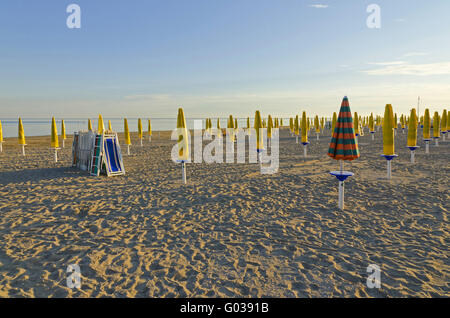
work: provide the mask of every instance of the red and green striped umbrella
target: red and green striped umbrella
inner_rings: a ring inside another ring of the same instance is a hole
[[[354,128],[353,121],[347,96],[345,96],[342,102],[339,114],[329,147],[328,154],[331,157],[337,160],[348,160],[350,161],[360,157],[358,146],[355,137],[355,133]]]

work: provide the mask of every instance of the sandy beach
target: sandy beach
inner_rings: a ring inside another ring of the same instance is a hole
[[[169,140],[169,132],[154,133],[152,142],[140,147],[135,132],[130,156],[124,155],[125,177],[93,177],[71,166],[71,135],[67,140],[65,149],[59,150],[59,163],[54,163],[49,137],[27,137],[26,157],[22,157],[16,139],[6,139],[0,158],[0,297],[440,297],[450,297],[449,229],[450,195],[450,142],[441,142],[439,146],[430,145],[430,154],[425,155],[421,129],[415,165],[411,164],[405,134],[398,132],[395,140],[398,157],[393,161],[391,181],[386,180],[386,161],[382,156],[382,132],[377,132],[374,142],[368,133],[359,138],[361,157],[344,167],[356,174],[346,182],[346,206],[343,212],[337,208],[338,191],[336,179],[327,172],[338,169],[339,163],[326,156],[331,132],[326,129],[317,142],[315,135],[310,136],[309,157],[304,161],[302,145],[296,144],[286,128],[280,131],[280,167],[277,174],[261,176],[258,164],[187,164],[188,185],[181,184],[181,167],[171,161],[170,154],[174,141]],[[81,271],[81,289],[71,289],[66,286],[67,266],[78,263]],[[366,287],[367,267],[376,263],[381,269],[381,289]]]

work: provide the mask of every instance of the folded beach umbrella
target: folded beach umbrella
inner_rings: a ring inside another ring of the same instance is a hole
[[[21,144],[22,150],[22,155],[25,156],[25,149],[26,143],[24,129],[22,121],[20,117],[19,116],[18,129],[18,142],[20,146]]]
[[[418,122],[415,108],[413,108],[412,110],[411,108],[410,120],[408,128],[407,143],[407,148],[409,148],[411,152],[411,163],[415,163],[415,150],[418,148],[417,143],[417,130]]]
[[[219,132],[218,137],[221,138],[222,138],[222,133],[220,123],[220,118],[217,118],[217,129]]]
[[[102,133],[106,130],[105,129],[103,118],[101,114],[99,114],[98,121],[98,134],[104,134]]]
[[[251,118],[247,117],[247,135],[250,136],[251,134],[251,130],[250,119]]]
[[[331,132],[331,136],[333,136],[336,125],[337,120],[337,116],[336,112],[333,112],[332,121]]]
[[[65,148],[65,140],[67,139],[66,135],[66,132],[65,123],[63,119],[61,121],[61,132],[62,144],[62,148]]]
[[[54,157],[55,163],[58,161],[57,150],[61,148],[59,148],[59,143],[57,129],[56,122],[54,117],[52,117],[51,132],[51,148],[55,149],[54,150]]]
[[[88,130],[91,131],[93,130],[93,128],[92,124],[91,119],[88,119]]]
[[[283,127],[283,120],[284,119],[280,118],[280,127]]]
[[[323,132],[325,124],[325,118],[323,117],[321,117],[320,123],[322,133]]]
[[[431,139],[430,129],[431,124],[431,120],[430,115],[428,107],[425,111],[423,118],[422,125],[423,123],[423,139],[425,142],[425,147],[426,145],[425,152],[425,153],[429,153],[429,142]]]
[[[433,119],[433,139],[435,139],[435,145],[438,146],[438,140],[440,137],[440,117],[438,112],[436,111],[435,111]]]
[[[234,127],[235,133],[238,129],[238,122],[236,117],[234,120]]]
[[[142,143],[143,135],[143,127],[141,119],[139,117],[138,122],[138,139],[139,137],[141,148],[143,145],[143,141]]]
[[[354,120],[353,118],[354,123],[355,139],[358,144],[358,136],[360,135],[359,124],[359,118],[357,112],[355,112],[354,115]]]
[[[129,129],[128,124],[128,122],[126,118],[124,118],[124,133],[125,143],[127,146],[127,154],[130,155],[130,149],[131,141]]]
[[[304,158],[308,157],[307,156],[307,145],[309,144],[308,139],[308,132],[309,128],[308,125],[309,121],[306,116],[306,112],[304,110],[302,114],[301,127],[301,142],[303,146],[304,150]]]
[[[383,125],[383,156],[387,161],[387,178],[391,180],[391,162],[393,158],[398,156],[395,154],[394,135],[394,120],[393,109],[391,104],[386,104]],[[410,119],[410,123],[414,124],[414,120]]]
[[[372,112],[369,118],[369,132],[370,132],[372,136],[372,140],[374,140],[375,128],[373,113]]]
[[[292,117],[290,117],[289,120],[289,127],[291,135],[291,138],[294,134],[294,121]]]
[[[189,151],[189,147],[188,134],[184,112],[182,108],[179,108],[178,111],[177,122],[178,144],[178,160],[182,165],[182,180],[185,185],[187,183],[186,176],[186,168],[185,164],[189,161],[190,157]],[[231,115],[229,119],[232,119]]]
[[[231,142],[234,142],[235,140],[235,136],[234,131],[235,133],[234,126],[234,120],[232,115],[229,115],[228,121],[227,124],[227,134],[229,137]]]
[[[320,123],[318,115],[316,115],[314,119],[314,126],[317,137],[317,140],[319,140],[320,128]]]
[[[450,135],[450,110],[447,110],[447,131]]]
[[[2,128],[1,119],[0,121],[0,154],[3,150],[2,147],[3,141],[4,143]]]
[[[294,133],[296,137],[296,143],[298,143],[298,137],[300,133],[300,126],[299,117],[300,116],[296,115],[294,123]]]
[[[149,142],[151,142],[152,132],[151,121],[152,120],[148,119],[148,132]]]
[[[402,130],[402,133],[404,133],[405,127],[405,119],[403,113],[400,118],[400,122]]]
[[[268,117],[267,135],[267,136],[270,143],[270,139],[272,136],[272,130],[274,127],[273,123],[273,119],[272,118],[270,114]]]
[[[441,132],[443,136],[443,141],[445,141],[445,139],[447,131],[447,112],[444,108],[441,119]]]
[[[111,120],[108,120],[108,131],[111,132],[113,131],[112,127]]]
[[[334,131],[329,145],[328,156],[336,160],[340,160],[340,170],[330,172],[330,174],[336,176],[339,182],[339,203],[338,205],[341,210],[344,209],[344,181],[349,177],[353,175],[353,173],[348,171],[343,171],[343,160],[351,161],[360,157],[360,153],[355,138],[354,126],[348,99],[346,95],[342,101],[341,106]]]
[[[397,113],[395,113],[394,116],[393,125],[394,131],[394,135],[396,135],[397,130],[398,126],[398,122]]]
[[[260,164],[262,166],[262,162],[261,158],[263,149],[264,151],[263,136],[263,129],[262,121],[260,113],[260,111],[256,111],[255,114],[254,127],[256,134],[256,148],[258,155],[258,160]]]

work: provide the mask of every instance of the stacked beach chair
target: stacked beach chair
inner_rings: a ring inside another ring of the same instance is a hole
[[[92,131],[80,131],[74,133],[74,139],[72,149],[72,166],[77,167],[82,170],[87,171],[92,175],[97,176],[101,174],[105,174],[108,176],[124,175],[125,171],[123,163],[122,156],[117,133],[109,132],[103,132],[102,134]]]

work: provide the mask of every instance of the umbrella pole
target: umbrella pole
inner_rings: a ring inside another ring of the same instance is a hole
[[[58,161],[57,147],[56,149],[55,147],[54,152],[54,158],[56,164]]]
[[[149,136],[149,142],[151,142],[151,136]]]
[[[2,153],[3,152],[2,145],[3,142],[0,142],[0,153]]]
[[[429,152],[429,142],[427,139],[426,144],[425,153],[428,154]]]
[[[22,145],[22,155],[25,156],[25,145]]]
[[[298,136],[296,136],[296,142],[298,145]]]
[[[438,138],[435,138],[435,146],[437,147],[439,145],[438,142]]]
[[[338,202],[339,209],[343,210],[344,208],[344,181],[339,181],[339,204]]]
[[[414,165],[415,161],[415,152],[413,149],[411,152],[411,163],[413,163]]]
[[[308,157],[307,156],[307,145],[304,145],[304,158]]]
[[[391,177],[391,160],[387,160],[387,179],[389,179],[390,181]]]
[[[63,138],[62,143],[62,148],[65,148],[65,141]]]
[[[141,137],[140,140],[140,146],[143,147],[143,142]]]
[[[319,140],[319,133],[317,133],[316,136],[317,136],[317,140]]]
[[[185,185],[187,183],[186,178],[186,168],[184,160],[182,163],[182,180]]]
[[[130,155],[130,145],[127,145],[127,155]]]
[[[374,133],[370,134],[372,135],[372,141],[374,141]]]
[[[260,171],[262,168],[262,152],[258,152],[258,159],[260,166]]]

